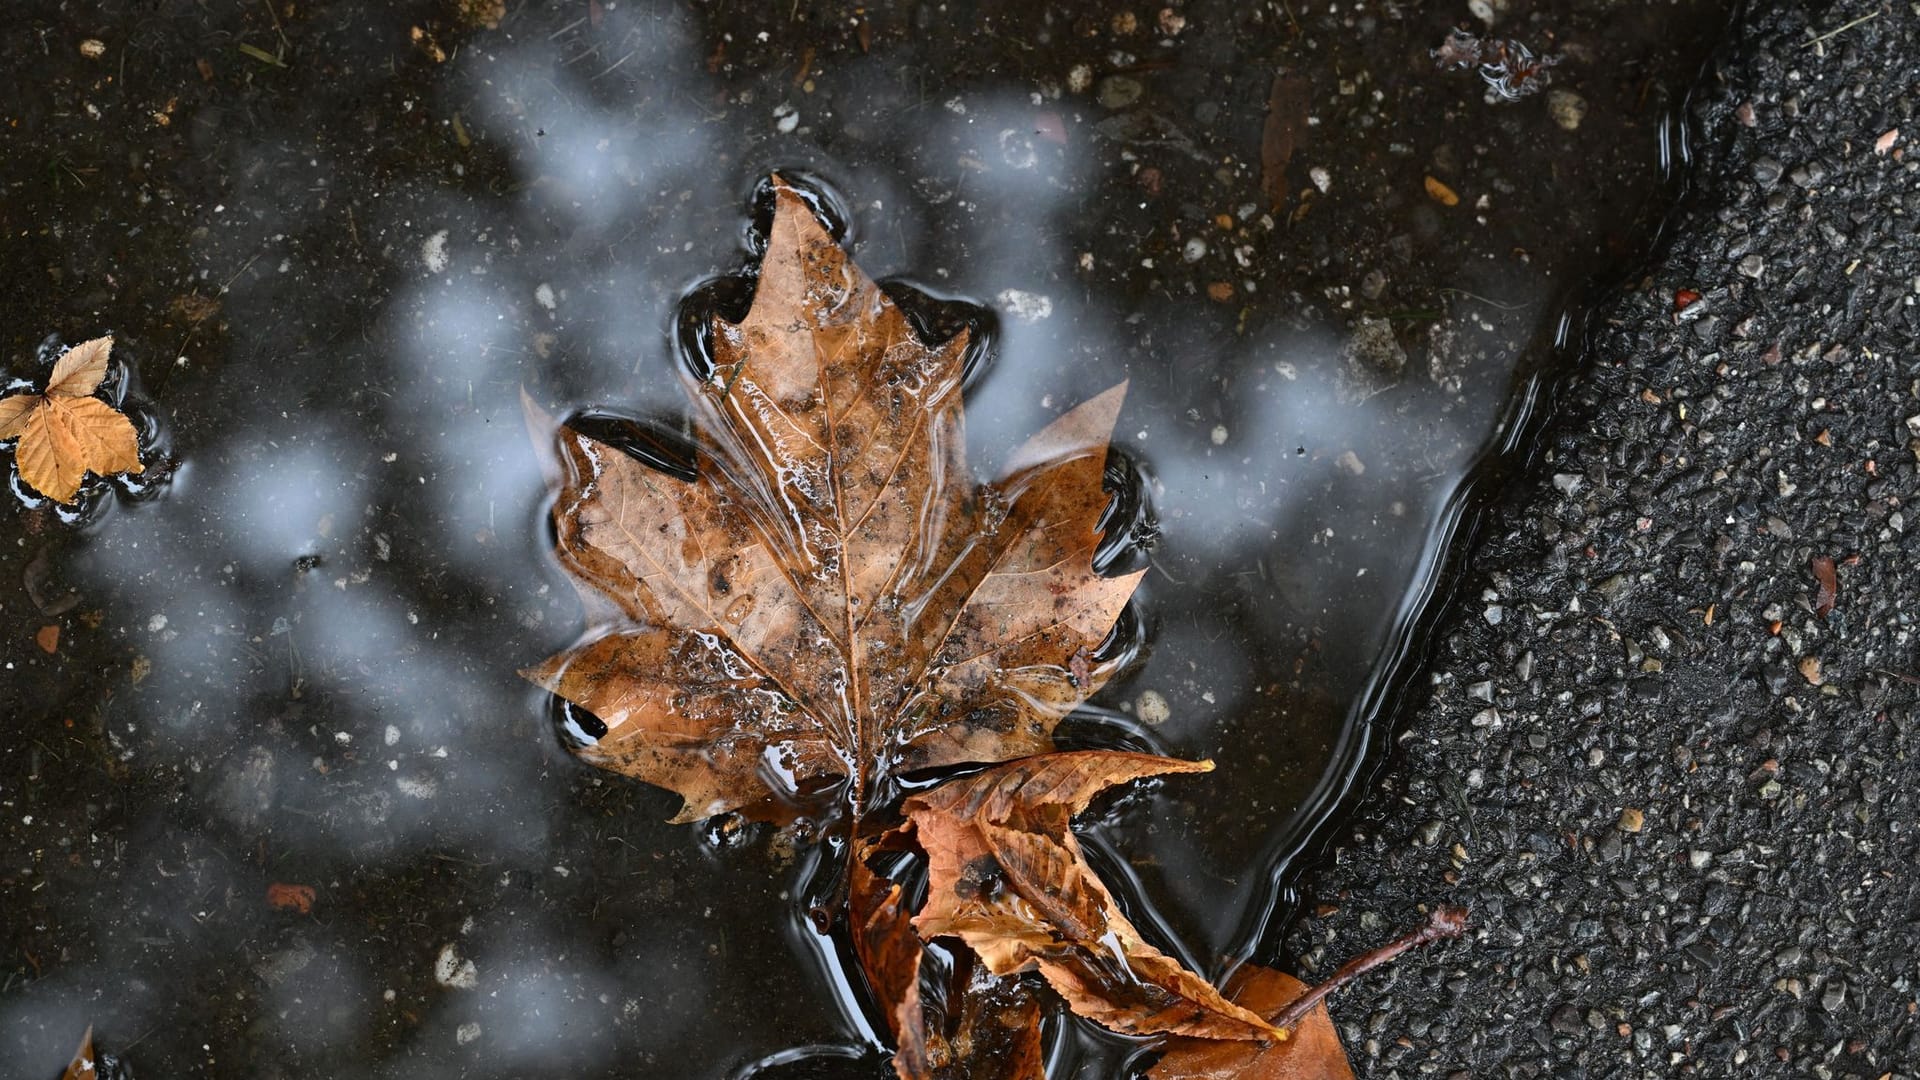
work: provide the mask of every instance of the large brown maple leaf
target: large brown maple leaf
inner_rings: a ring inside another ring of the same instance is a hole
[[[1060,417],[1013,454],[1000,484],[979,485],[966,464],[961,387],[968,337],[925,344],[893,301],[848,258],[792,187],[776,179],[774,216],[750,311],[738,325],[716,317],[712,376],[686,379],[694,405],[698,477],[682,482],[572,428],[559,435],[566,478],[554,510],[560,556],[603,624],[602,633],[524,673],[599,718],[608,729],[582,757],[680,794],[679,822],[739,809],[778,818],[836,788],[857,820],[886,797],[884,787],[899,772],[965,763],[997,763],[1049,751],[1055,724],[1101,685],[1115,666],[1099,654],[1140,575],[1102,576],[1095,570],[1105,454],[1124,391],[1118,386]]]

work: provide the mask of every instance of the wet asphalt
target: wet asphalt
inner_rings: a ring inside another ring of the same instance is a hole
[[[1498,497],[1435,637],[1431,667],[1385,764],[1307,883],[1309,915],[1290,938],[1311,975],[1386,937],[1422,903],[1463,902],[1475,912],[1471,936],[1372,977],[1340,997],[1333,1009],[1362,1077],[1913,1077],[1920,1068],[1920,859],[1913,741],[1920,668],[1916,462],[1920,462],[1920,116],[1915,116],[1920,8],[1848,3],[1756,5],[1694,106],[1701,157],[1696,182],[1644,276],[1600,314],[1586,367],[1561,388],[1553,425],[1530,467]],[[1814,563],[1834,560],[1831,603]]]

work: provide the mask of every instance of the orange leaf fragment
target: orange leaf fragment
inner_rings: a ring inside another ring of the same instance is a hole
[[[72,503],[87,471],[103,475],[144,470],[138,455],[138,436],[131,422],[121,412],[93,396],[105,376],[113,339],[108,335],[70,348],[57,360],[45,394],[18,393],[0,400],[0,441],[17,438],[16,459],[22,480],[31,488],[60,503]]]
[[[1427,175],[1424,180],[1425,189],[1429,197],[1434,201],[1451,208],[1459,204],[1460,198],[1451,188],[1437,178],[1431,175]]]
[[[39,629],[35,636],[36,644],[45,652],[50,655],[57,653],[60,636],[60,628],[58,624],[47,624]]]
[[[1281,1037],[1262,1017],[1223,998],[1212,985],[1142,939],[1085,859],[1069,823],[1102,789],[1153,774],[1210,772],[1212,762],[1189,762],[1136,753],[1084,751],[1029,758],[952,781],[908,799],[903,806],[928,857],[929,897],[913,924],[923,938],[958,937],[981,958],[988,970],[1002,977],[1036,969],[1078,1014],[1125,1034],[1178,1033],[1214,1039],[1261,1040]]]
[[[1165,1055],[1148,1074],[1149,1080],[1352,1080],[1351,1068],[1325,1008],[1325,997],[1360,976],[1390,962],[1408,950],[1462,935],[1467,928],[1469,913],[1463,908],[1442,905],[1429,911],[1426,925],[1344,963],[1328,980],[1311,989],[1287,974],[1258,967],[1243,968],[1228,986],[1237,1003],[1259,1012],[1283,1031],[1284,1038],[1261,1045],[1177,1038],[1167,1042]]]
[[[1149,1080],[1353,1080],[1354,1075],[1324,1002],[1318,1002],[1288,1032],[1288,1039],[1265,1044],[1184,1038],[1170,1039],[1164,1057],[1147,1073]],[[1282,972],[1250,965],[1241,969],[1228,984],[1229,996],[1241,1005],[1271,1019],[1277,1016],[1309,990],[1300,980]]]
[[[266,899],[269,906],[277,910],[289,911],[301,914],[309,914],[316,899],[316,890],[311,886],[298,884],[270,883],[266,890]]]

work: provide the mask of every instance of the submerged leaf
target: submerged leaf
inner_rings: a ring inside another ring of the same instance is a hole
[[[933,346],[919,340],[902,311],[845,255],[794,188],[776,180],[774,218],[750,311],[738,325],[715,317],[712,377],[690,381],[699,467],[691,482],[665,474],[586,434],[563,428],[558,451],[567,476],[554,510],[561,558],[608,631],[527,671],[525,676],[597,716],[607,730],[582,757],[680,794],[679,822],[742,809],[776,818],[825,789],[838,789],[858,820],[891,776],[906,770],[1009,760],[1050,750],[1053,726],[1108,678],[1117,663],[1096,656],[1140,576],[1100,577],[1092,566],[1107,498],[1100,481],[1122,390],[1111,390],[1061,417],[1018,452],[1002,485],[977,487],[965,462],[961,391],[967,334]]]
[[[951,935],[964,941],[996,976],[1037,970],[1077,1013],[1127,1034],[1173,1033],[1229,1040],[1260,1040],[1281,1037],[1262,1017],[1223,998],[1208,982],[1145,942],[1087,863],[1069,824],[1097,793],[1115,784],[1152,775],[1209,771],[1212,765],[1123,752],[1088,751],[1052,754],[1009,764],[946,783],[903,804],[929,860],[929,896],[914,924],[924,939]]]
[[[896,1048],[893,1065],[900,1080],[1045,1080],[1038,1004],[1025,980],[996,976],[967,951],[942,955],[949,963],[923,965],[930,951],[914,929],[902,887],[874,873],[862,857],[851,863],[850,909],[855,949],[873,995],[882,1004]],[[938,994],[923,994],[922,983],[939,982]]]
[[[0,400],[0,440],[17,438],[16,459],[22,481],[42,494],[64,504],[73,501],[88,470],[101,475],[144,471],[138,455],[138,435],[129,419],[111,406],[92,396],[104,379],[112,343],[111,336],[90,340],[65,351],[56,362],[45,394],[15,394]]]

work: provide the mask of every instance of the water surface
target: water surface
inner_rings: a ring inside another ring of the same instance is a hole
[[[1706,0],[1655,8],[1572,2],[1499,6],[1497,32],[1565,57],[1547,94],[1502,102],[1474,74],[1437,72],[1428,53],[1468,11],[1202,2],[1117,16],[1110,5],[675,5],[604,2],[514,5],[498,29],[458,27],[438,4],[70,9],[30,2],[1,48],[21,78],[0,99],[12,142],[1,167],[10,372],[44,378],[43,339],[117,333],[128,407],[147,425],[155,473],[137,488],[99,484],[82,512],[61,514],[15,489],[0,527],[0,717],[13,749],[0,759],[0,920],[11,946],[0,988],[0,1058],[53,1076],[86,1023],[156,1076],[511,1076],[558,1068],[604,1077],[885,1076],[833,947],[800,918],[805,866],[756,829],[666,826],[673,797],[575,764],[552,731],[549,701],[513,673],[575,639],[582,616],[549,548],[544,484],[518,402],[671,417],[683,410],[673,329],[688,292],[751,261],[750,194],[772,168],[796,170],[834,192],[862,267],[985,315],[994,349],[967,402],[977,468],[1080,399],[1131,379],[1114,465],[1145,493],[1159,536],[1140,595],[1143,657],[1074,727],[1084,742],[1131,740],[1221,766],[1123,799],[1089,826],[1089,845],[1143,927],[1203,971],[1271,952],[1291,860],[1333,808],[1386,721],[1476,461],[1509,446],[1587,284],[1643,250],[1683,136],[1672,116],[1723,14]],[[1127,1047],[1085,1031],[1060,1041],[1055,1076],[1111,1076]],[[1293,118],[1284,170],[1261,162],[1269,102]],[[310,914],[270,908],[273,883],[313,886]],[[53,655],[34,644],[44,625],[62,627]]]

